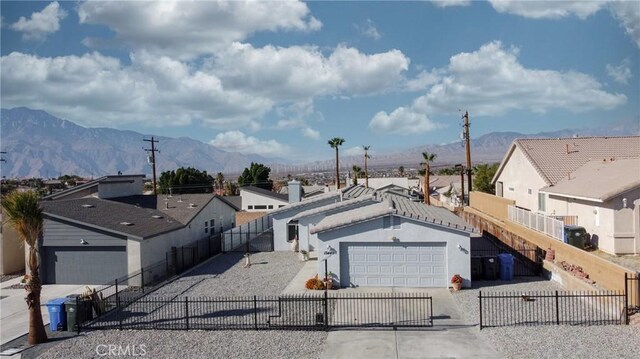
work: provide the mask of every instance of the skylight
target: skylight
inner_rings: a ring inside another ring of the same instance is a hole
[[[84,208],[94,208],[95,206],[91,204],[82,204],[81,206]]]
[[[133,224],[134,223],[126,222],[120,222],[121,225],[128,226],[132,226]]]

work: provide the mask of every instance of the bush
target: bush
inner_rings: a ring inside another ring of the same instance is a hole
[[[305,284],[305,288],[307,289],[314,290],[323,290],[325,286],[323,282],[324,281],[322,281],[318,279],[318,275],[317,274],[312,278],[308,279]]]

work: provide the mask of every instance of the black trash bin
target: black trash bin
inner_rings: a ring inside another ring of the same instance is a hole
[[[79,294],[72,294],[67,296],[68,299],[78,300],[79,308],[76,308],[77,321],[81,323],[88,321],[93,319],[93,309],[92,302],[90,298],[83,297]]]
[[[483,274],[483,279],[488,280],[497,280],[499,277],[499,265],[498,261],[497,256],[487,256],[482,258]]]

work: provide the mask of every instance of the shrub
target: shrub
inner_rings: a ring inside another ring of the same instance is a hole
[[[308,279],[305,284],[305,288],[307,289],[314,290],[320,290],[324,289],[325,285],[322,281],[318,279],[318,275],[317,274],[312,278]]]

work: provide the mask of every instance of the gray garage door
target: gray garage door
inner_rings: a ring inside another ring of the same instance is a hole
[[[389,286],[412,287],[447,287],[447,274],[446,243],[341,243],[341,286]]]
[[[93,284],[93,285],[106,283],[127,274],[127,262],[126,247],[122,246],[118,247],[74,247],[55,246],[51,247],[44,247],[44,272],[45,283],[68,284]]]

